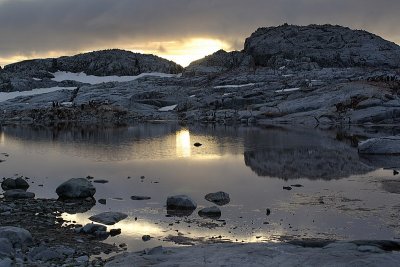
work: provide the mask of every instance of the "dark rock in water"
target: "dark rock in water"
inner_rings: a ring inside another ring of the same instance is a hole
[[[88,180],[84,178],[73,178],[65,182],[58,187],[57,186],[56,192],[60,198],[82,198],[93,197],[96,191],[95,187]]]
[[[95,180],[92,182],[97,183],[99,183],[104,184],[110,182],[108,180],[100,179],[99,180]]]
[[[91,180],[95,178],[92,176],[87,176],[86,179]]]
[[[175,210],[173,209],[180,210],[194,210],[197,208],[197,204],[189,197],[185,195],[178,195],[176,196],[169,196],[167,199],[167,209],[168,209]]]
[[[10,178],[5,179],[1,184],[1,186],[3,190],[18,189],[23,189],[25,190],[29,188],[29,184],[23,179],[19,177],[19,178],[14,179]]]
[[[25,180],[20,177],[18,178],[15,179],[16,188],[14,189],[28,189],[29,187],[29,185],[26,180]]]
[[[202,146],[202,144],[197,142],[193,144],[195,145],[193,146],[198,147]]]
[[[80,232],[87,234],[94,234],[95,232],[106,231],[107,231],[107,227],[103,225],[91,223],[89,223],[84,226],[84,227],[80,229]]]
[[[266,210],[266,214],[268,217],[271,213],[271,211],[268,207]]]
[[[105,212],[89,217],[89,220],[107,225],[113,225],[118,222],[128,217],[128,215],[120,212]]]
[[[4,193],[4,197],[7,199],[27,199],[34,198],[35,196],[35,194],[31,192],[26,192],[25,190],[21,189],[14,189],[12,190],[8,190]]]
[[[167,209],[167,213],[166,217],[187,217],[192,215],[194,211],[194,209]]]
[[[230,197],[228,193],[221,191],[213,193],[211,193],[207,194],[205,197],[206,200],[218,205],[221,206],[228,204],[230,201]]]
[[[292,190],[292,187],[288,186],[283,186],[283,189],[286,190]]]
[[[106,199],[100,199],[97,201],[101,204],[106,205],[107,202]]]
[[[295,185],[291,185],[291,187],[298,187],[299,188],[304,186],[300,184],[293,184]]]
[[[149,235],[143,235],[142,238],[143,241],[146,242],[150,240],[151,240],[151,236]]]
[[[151,197],[145,196],[131,196],[131,199],[134,200],[147,200],[151,199]]]
[[[111,229],[110,232],[110,236],[116,236],[121,234],[121,229]]]
[[[219,219],[221,216],[221,211],[218,207],[214,206],[212,207],[210,207],[202,209],[198,212],[199,216],[201,217],[215,219]]]
[[[399,174],[399,171],[395,170],[393,170],[393,175],[395,175],[395,176]]]

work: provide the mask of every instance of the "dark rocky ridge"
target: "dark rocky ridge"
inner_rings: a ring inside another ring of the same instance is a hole
[[[252,70],[256,67],[278,68],[284,66],[298,69],[309,70],[322,67],[367,67],[400,68],[400,46],[368,32],[360,30],[353,30],[347,27],[328,25],[319,25],[299,26],[286,24],[278,27],[260,28],[245,40],[244,50],[231,52],[219,51],[203,59],[194,62],[185,70],[186,74],[195,73],[202,73],[223,72],[239,68]]]

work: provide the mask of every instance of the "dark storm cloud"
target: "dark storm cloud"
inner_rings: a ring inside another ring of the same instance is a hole
[[[133,44],[150,41],[177,40],[192,37],[209,37],[222,39],[230,43],[233,48],[242,48],[244,38],[260,26],[278,25],[287,22],[293,24],[328,23],[345,25],[355,28],[361,28],[374,32],[394,41],[400,39],[400,31],[398,13],[400,9],[400,1],[396,0],[272,0],[130,0],[0,0],[0,57],[6,57],[18,54],[43,53],[50,51],[76,51],[102,47],[114,47],[118,44],[125,43]]]

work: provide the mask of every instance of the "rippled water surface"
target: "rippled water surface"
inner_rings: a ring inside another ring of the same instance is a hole
[[[28,176],[32,184],[30,190],[41,198],[56,198],[55,188],[69,178],[92,176],[96,179],[107,179],[109,183],[96,185],[96,199],[107,199],[107,205],[98,204],[85,214],[63,215],[82,224],[89,222],[88,217],[103,211],[121,211],[130,215],[127,219],[110,228],[122,228],[122,235],[110,238],[104,242],[128,244],[129,250],[137,250],[158,245],[174,245],[167,237],[188,238],[187,242],[218,240],[256,242],[306,238],[349,239],[397,239],[399,235],[399,217],[400,205],[399,196],[391,185],[388,191],[387,181],[392,181],[396,184],[399,177],[393,175],[393,169],[400,167],[399,157],[360,157],[355,147],[358,140],[371,136],[397,133],[397,129],[381,132],[375,130],[366,132],[343,130],[308,130],[302,129],[210,126],[183,126],[173,123],[156,123],[113,128],[66,126],[51,127],[5,126],[1,128],[0,149],[1,159],[6,161],[0,163],[1,175],[5,177]],[[167,195],[184,194],[191,196],[198,203],[198,209],[187,217],[168,217],[165,206]],[[201,218],[197,213],[200,208],[213,206],[203,198],[208,193],[221,190],[230,194],[231,202],[221,207],[222,217],[217,221]],[[149,196],[151,200],[135,201],[130,199],[132,195]],[[153,239],[147,242],[142,242],[141,235],[151,235]],[[290,190],[283,190],[284,186],[301,185]],[[202,147],[193,147],[194,142],[202,143]],[[271,209],[271,214],[267,216],[266,209]]]

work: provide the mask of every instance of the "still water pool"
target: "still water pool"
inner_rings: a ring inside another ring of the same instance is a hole
[[[82,224],[89,223],[89,216],[105,211],[119,211],[129,214],[128,218],[109,228],[121,228],[123,233],[119,236],[108,238],[105,242],[120,244],[125,242],[130,250],[139,250],[157,245],[172,246],[175,240],[185,244],[217,241],[254,242],[276,241],[306,238],[339,239],[396,239],[400,237],[399,219],[400,201],[398,192],[385,186],[386,181],[397,181],[392,169],[400,167],[400,159],[396,157],[359,157],[356,147],[357,140],[369,136],[393,134],[394,128],[387,131],[334,130],[299,129],[276,127],[261,128],[255,127],[209,126],[195,125],[184,126],[174,123],[154,123],[111,128],[94,126],[83,127],[68,125],[54,127],[2,126],[0,134],[0,154],[0,159],[5,160],[0,165],[1,177],[27,176],[32,184],[30,190],[39,198],[57,198],[55,191],[56,187],[70,178],[92,176],[96,179],[105,179],[109,183],[101,184],[95,183],[97,200],[106,199],[106,205],[98,203],[88,212],[81,214],[64,214],[65,218]],[[197,202],[199,208],[188,217],[168,217],[165,205],[168,195],[186,194]],[[223,216],[218,220],[205,219],[196,214],[200,208],[214,206],[203,197],[215,191],[224,191],[230,194],[231,203],[220,207]],[[150,196],[150,200],[131,200],[131,196]],[[153,238],[147,242],[142,241],[142,235],[149,235]],[[192,146],[196,142],[201,142],[201,147]],[[282,188],[291,187],[291,191]]]

